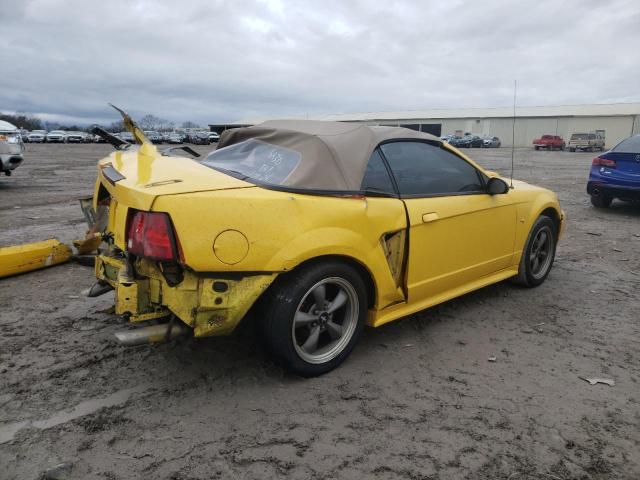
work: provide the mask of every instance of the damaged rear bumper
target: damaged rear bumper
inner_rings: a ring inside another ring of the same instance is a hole
[[[121,258],[102,255],[96,258],[95,271],[97,279],[111,285],[115,291],[115,310],[117,314],[129,315],[132,323],[164,317],[172,313],[183,322],[193,329],[194,336],[199,337],[227,335],[232,332],[260,296],[275,279],[277,273],[253,274],[198,274],[185,270],[183,281],[174,287],[169,285],[156,265],[149,260],[136,260],[134,267],[136,274],[134,279],[127,276],[125,260]]]

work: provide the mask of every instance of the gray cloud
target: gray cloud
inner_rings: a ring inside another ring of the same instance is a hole
[[[365,1],[195,0],[156,2],[144,0],[0,0],[0,63],[3,71],[0,110],[40,113],[56,119],[63,115],[88,122],[116,119],[105,103],[111,101],[137,115],[150,113],[177,121],[222,122],[250,116],[278,116],[365,111],[459,107],[504,106],[511,102],[513,78],[519,79],[519,104],[532,105],[640,101],[637,80],[640,76],[640,4],[632,0],[609,1],[549,0],[522,2],[495,0],[461,2]]]

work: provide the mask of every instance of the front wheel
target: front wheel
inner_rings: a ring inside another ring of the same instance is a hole
[[[544,216],[540,216],[533,225],[523,251],[518,274],[514,279],[516,283],[528,287],[535,287],[543,283],[551,270],[554,261],[556,248],[556,226],[551,218]]]
[[[311,377],[323,374],[335,368],[343,362],[353,349],[362,331],[367,316],[367,295],[364,283],[358,272],[350,266],[339,262],[331,261],[324,263],[315,263],[291,274],[273,287],[266,305],[263,332],[268,348],[285,369],[305,377]]]

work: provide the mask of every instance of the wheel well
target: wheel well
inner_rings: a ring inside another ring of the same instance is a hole
[[[285,276],[290,273],[317,263],[320,263],[332,260],[340,262],[351,266],[357,271],[364,282],[367,294],[368,303],[367,307],[370,309],[375,305],[376,297],[376,290],[372,275],[366,267],[356,260],[350,257],[339,255],[325,255],[307,260],[299,264],[292,271],[280,275],[280,277]]]
[[[547,216],[553,221],[555,228],[556,238],[559,234],[560,230],[560,217],[556,209],[550,207],[541,212],[540,216]]]

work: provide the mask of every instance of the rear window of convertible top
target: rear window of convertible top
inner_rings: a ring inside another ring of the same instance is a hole
[[[281,185],[290,175],[300,162],[301,157],[300,153],[280,146],[253,139],[249,139],[211,152],[201,163],[209,167],[240,178],[273,185]]]

